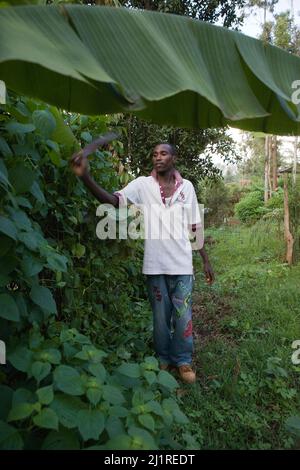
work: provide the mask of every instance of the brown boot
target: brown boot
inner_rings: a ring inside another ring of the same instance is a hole
[[[189,364],[185,364],[178,367],[178,369],[179,375],[182,381],[189,384],[195,383],[196,379],[196,373],[194,372]]]

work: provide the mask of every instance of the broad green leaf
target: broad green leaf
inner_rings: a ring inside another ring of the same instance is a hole
[[[122,422],[118,417],[110,415],[107,420],[105,426],[105,428],[107,432],[110,439],[112,439],[117,436],[125,434],[125,430],[124,426]]]
[[[52,431],[47,435],[42,445],[42,450],[78,450],[80,447],[79,441],[75,433],[66,429],[63,429],[57,432]]]
[[[103,397],[105,400],[113,405],[119,405],[123,403],[124,403],[125,399],[120,389],[115,386],[108,385],[104,385],[103,388]]]
[[[122,434],[117,436],[116,436],[109,440],[106,444],[106,448],[109,450],[125,450],[132,449],[131,444],[132,446],[132,438],[130,437],[126,434]]]
[[[24,134],[32,132],[35,130],[35,126],[32,124],[25,124],[11,121],[5,125],[7,131],[12,134]]]
[[[63,146],[70,155],[76,150],[78,151],[80,149],[79,144],[70,127],[70,126],[66,125],[62,116],[62,115],[56,107],[52,106],[49,109],[54,117],[56,121],[56,127],[51,137],[54,141]]]
[[[4,138],[2,137],[0,137],[0,152],[3,156],[7,157],[8,156],[12,156],[12,152],[8,144]],[[7,179],[7,173],[5,174],[2,167],[0,167],[1,170],[4,174]]]
[[[33,392],[27,389],[23,388],[18,388],[18,389],[14,391],[13,395],[12,404],[14,406],[18,404],[27,403],[36,403],[36,398]]]
[[[28,403],[20,403],[13,406],[13,407],[10,411],[8,417],[8,421],[15,421],[24,419],[30,416],[34,410],[33,405],[34,404]]]
[[[60,148],[57,142],[54,141],[50,139],[47,139],[46,143],[48,147],[55,151],[58,155],[60,152]]]
[[[97,405],[99,402],[102,396],[102,391],[101,389],[93,388],[88,388],[86,394],[89,400],[93,405]]]
[[[106,376],[106,371],[103,365],[101,364],[90,364],[88,367],[89,372],[102,381],[104,381]]]
[[[18,240],[24,244],[29,250],[33,251],[37,251],[39,247],[39,245],[42,241],[41,235],[34,230],[26,232],[18,232]]]
[[[33,183],[36,178],[36,173],[23,164],[19,164],[9,170],[9,179],[17,194],[24,193],[30,190]]]
[[[56,125],[56,121],[50,111],[46,109],[41,109],[43,110],[35,110],[32,115],[32,119],[37,131],[45,138],[49,138],[53,133],[55,129]]]
[[[92,135],[88,132],[85,131],[81,133],[81,140],[82,138],[85,142],[90,143],[92,140]]]
[[[79,431],[84,440],[94,439],[97,440],[104,429],[104,415],[98,410],[93,410],[83,410],[79,411],[78,416],[77,423]]]
[[[6,187],[10,187],[11,189],[11,185],[8,179],[8,173],[5,165],[3,160],[1,158],[0,163],[0,184],[4,185]],[[4,154],[5,153],[1,151],[1,142],[6,144],[7,145],[5,141],[0,137],[0,149],[0,153]],[[10,151],[9,147],[8,148]],[[1,140],[2,139],[2,142]]]
[[[17,229],[31,230],[32,226],[31,222],[29,218],[25,212],[21,210],[17,210],[13,209],[11,211],[11,217]]]
[[[29,208],[27,209],[32,209],[32,205],[28,199],[24,197],[20,196],[16,196],[16,200],[19,205],[19,206]]]
[[[33,301],[35,303],[43,310],[47,312],[54,313],[56,314],[57,312],[56,304],[51,292],[48,288],[38,285],[34,285],[36,286],[33,286],[30,292],[30,297]]]
[[[149,385],[152,385],[156,380],[156,376],[155,372],[151,371],[147,371],[146,369],[143,374],[147,381]]]
[[[53,151],[50,151],[49,154],[50,159],[53,164],[58,168],[62,166],[63,162],[60,155]]]
[[[16,144],[12,145],[13,150],[15,155],[18,156],[30,156],[34,161],[38,161],[40,158],[40,156],[37,150],[32,146],[28,144],[22,143],[24,144]]]
[[[9,362],[13,365],[13,367],[20,371],[25,372],[29,372],[32,362],[33,356],[32,352],[28,349],[24,347],[18,347],[14,350],[9,354],[8,353],[8,358]]]
[[[178,409],[178,405],[176,401],[174,399],[170,398],[167,398],[162,401],[162,406],[164,410],[167,410],[173,412],[174,409]]]
[[[41,404],[48,405],[52,402],[54,397],[52,384],[51,386],[42,387],[36,391],[38,398],[38,399]]]
[[[129,413],[128,409],[124,407],[116,405],[111,407],[109,412],[110,414],[110,416],[114,416],[122,418],[127,417]]]
[[[64,256],[57,253],[53,253],[48,256],[47,257],[47,266],[54,271],[58,271],[65,272],[67,271],[67,263],[68,259]]]
[[[145,393],[143,389],[138,389],[134,391],[132,398],[132,405],[136,407],[137,406],[144,405],[145,401]]]
[[[30,189],[31,194],[41,203],[44,204],[46,201],[43,193],[40,188],[39,184],[35,181],[34,181]]]
[[[8,88],[24,94],[30,95],[63,108],[84,114],[102,114],[129,111],[160,124],[170,124],[176,127],[192,127],[197,128],[222,127],[228,124],[247,130],[260,131],[279,135],[300,134],[300,106],[294,85],[299,76],[300,58],[283,50],[237,32],[205,22],[177,15],[121,8],[91,8],[86,5],[64,5],[63,10],[58,7],[38,6],[2,9],[0,20],[0,73]]]
[[[14,240],[18,239],[17,238],[17,231],[15,225],[11,220],[6,217],[2,216],[0,216],[0,232],[13,239]]]
[[[93,363],[98,364],[103,358],[107,356],[107,355],[104,351],[100,350],[99,350],[93,346],[88,346],[84,345],[82,351],[81,351],[75,355],[75,357],[86,361],[87,360],[91,361]]]
[[[178,383],[171,374],[165,371],[160,371],[157,378],[158,383],[172,390],[179,387]]]
[[[73,255],[79,258],[82,258],[80,257],[84,256],[86,250],[85,246],[79,243],[77,243],[72,247],[72,251]]]
[[[159,366],[158,361],[155,357],[149,356],[145,358],[143,365],[144,366],[146,370],[158,371],[159,370]]]
[[[142,414],[138,416],[138,420],[141,425],[153,432],[154,432],[155,428],[155,422],[153,418],[150,414]]]
[[[50,429],[58,430],[58,418],[56,414],[52,409],[48,408],[43,408],[45,409],[42,409],[40,413],[39,413],[33,417],[33,422],[38,426],[43,428]]]
[[[187,417],[180,409],[176,408],[173,411],[173,415],[175,419],[176,422],[180,424],[187,424],[189,423],[189,419]]]
[[[8,294],[0,294],[0,317],[11,321],[15,321],[16,322],[20,320],[20,317],[18,308],[16,303],[12,296]]]
[[[2,421],[0,421],[0,449],[3,450],[21,450],[23,447],[23,442],[22,438],[17,429],[13,427]]]
[[[157,402],[153,400],[152,400],[148,402],[147,401],[146,407],[148,411],[150,411],[155,414],[159,416],[162,416],[163,414],[163,410],[160,403]]]
[[[128,433],[132,438],[131,448],[136,450],[140,449],[147,450],[153,450],[157,449],[157,446],[151,434],[147,431],[141,428],[140,428],[133,426],[128,429]]]
[[[56,413],[58,417],[60,423],[67,428],[75,428],[77,425],[77,418],[79,410],[85,409],[85,405],[79,398],[68,396],[61,394],[56,394],[53,401],[50,406]]]
[[[138,378],[141,376],[141,372],[139,364],[133,363],[122,363],[117,369],[118,372],[126,376],[133,378]]]
[[[37,259],[33,256],[29,256],[25,255],[21,262],[21,268],[24,273],[26,277],[30,277],[34,276],[40,272],[43,268],[43,263],[39,260]]]
[[[42,361],[51,363],[52,364],[56,364],[54,365],[60,364],[61,360],[61,354],[59,350],[58,349],[50,348],[46,348],[48,349],[44,349],[36,354],[36,358]]]
[[[32,376],[35,378],[38,383],[42,381],[45,377],[47,377],[51,370],[51,364],[47,362],[46,362],[37,361],[32,364],[31,369]]]
[[[84,394],[85,391],[84,382],[77,370],[69,366],[61,365],[56,368],[54,372],[54,378],[56,386],[62,391],[70,395],[77,396]]]

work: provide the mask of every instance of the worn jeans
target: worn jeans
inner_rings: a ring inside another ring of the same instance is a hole
[[[164,275],[147,275],[147,286],[148,294],[153,313],[153,322],[154,330],[153,334],[154,344],[154,348],[157,354],[161,364],[170,364],[178,366],[191,363],[193,350],[192,323],[192,292],[194,280],[193,275]]]

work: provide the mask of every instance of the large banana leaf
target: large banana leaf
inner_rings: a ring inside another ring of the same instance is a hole
[[[0,10],[0,79],[4,80],[9,88],[56,105],[68,110],[89,114],[112,113],[122,111],[131,111],[155,122],[177,126],[203,128],[229,125],[243,129],[278,134],[300,134],[300,105],[292,103],[293,82],[300,79],[300,58],[237,32],[188,18],[146,11],[135,11],[119,8],[79,6],[70,5],[62,7],[52,6],[31,6],[4,8]]]

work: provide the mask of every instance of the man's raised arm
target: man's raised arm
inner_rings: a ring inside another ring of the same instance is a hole
[[[105,203],[113,205],[115,207],[119,207],[119,198],[115,195],[108,192],[104,189],[98,185],[92,177],[89,171],[89,165],[87,155],[96,149],[100,145],[104,145],[108,143],[114,137],[115,139],[115,134],[109,134],[101,138],[91,144],[84,149],[73,155],[70,161],[71,167],[75,175],[79,176],[85,185],[90,191],[101,203]]]

